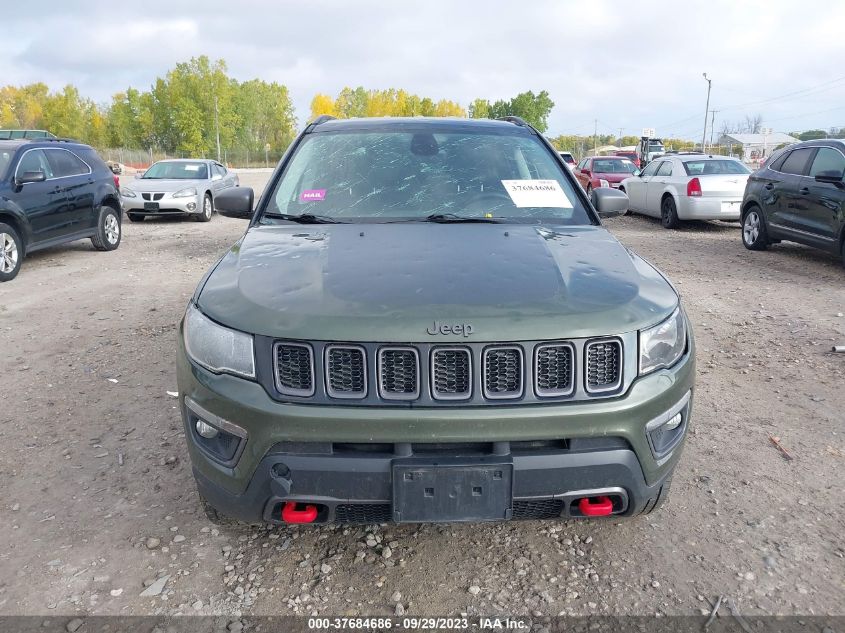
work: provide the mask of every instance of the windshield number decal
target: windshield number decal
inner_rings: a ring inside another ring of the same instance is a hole
[[[502,184],[516,207],[521,208],[531,207],[544,208],[572,208],[572,204],[556,180],[541,180],[501,180]]]

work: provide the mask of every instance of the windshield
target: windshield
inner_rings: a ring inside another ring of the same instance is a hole
[[[423,220],[434,214],[515,222],[548,222],[577,225],[596,223],[582,204],[555,157],[534,135],[484,131],[480,132],[460,130],[432,133],[428,127],[392,131],[337,131],[312,133],[304,138],[268,199],[263,214],[318,215],[324,219],[351,222],[370,222]]]
[[[173,161],[161,161],[154,164],[146,171],[142,177],[144,179],[207,179],[207,167],[205,163],[199,162]]]
[[[652,144],[649,144],[649,152],[664,152],[665,150],[664,146],[661,144],[650,143]]]
[[[684,166],[687,174],[691,176],[729,174],[748,174],[752,172],[740,162],[733,160],[716,160],[705,160],[684,162]]]
[[[629,160],[625,159],[619,159],[615,160],[593,160],[593,171],[597,173],[620,174],[633,174],[637,169],[635,165]]]

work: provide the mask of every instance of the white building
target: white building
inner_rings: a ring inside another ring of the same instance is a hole
[[[799,140],[787,134],[776,132],[768,134],[725,134],[720,137],[718,143],[723,146],[731,148],[731,154],[738,157],[745,162],[756,163],[770,156],[775,149],[788,144],[799,142]]]

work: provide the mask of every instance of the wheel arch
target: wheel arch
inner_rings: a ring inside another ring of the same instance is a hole
[[[740,221],[744,221],[745,217],[748,212],[752,207],[756,207],[762,211],[762,207],[756,199],[750,198],[742,202]]]
[[[31,231],[28,223],[25,219],[6,209],[0,209],[0,222],[7,224],[13,227],[21,238],[22,244],[22,255],[25,256],[27,247],[31,241]]]

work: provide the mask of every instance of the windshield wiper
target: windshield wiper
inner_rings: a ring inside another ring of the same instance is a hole
[[[398,222],[420,222],[443,223],[500,223],[500,219],[489,217],[470,217],[462,216],[452,213],[436,213],[423,217],[399,220]]]
[[[265,212],[262,217],[285,220],[303,224],[318,224],[347,223],[332,217],[312,214],[305,214],[295,215],[279,213]]]

